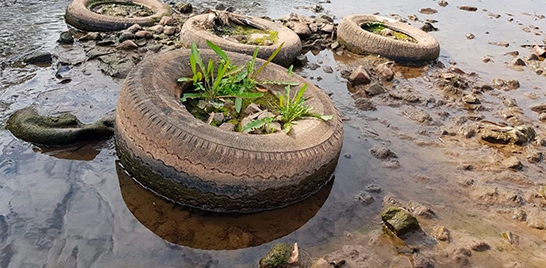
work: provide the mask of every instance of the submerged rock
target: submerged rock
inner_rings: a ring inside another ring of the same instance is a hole
[[[286,243],[278,243],[272,248],[268,254],[259,261],[259,268],[275,268],[282,267],[287,264],[291,256],[293,248],[290,244]]]
[[[111,136],[114,132],[113,130],[114,120],[110,118],[100,120],[93,124],[83,124],[73,115],[69,113],[64,113],[58,116],[41,116],[34,108],[25,108],[15,112],[8,120],[6,128],[12,132],[14,136],[29,142],[45,145],[65,145],[87,140],[102,138]]]
[[[52,57],[51,53],[47,52],[37,51],[39,52],[35,52],[27,56],[23,59],[24,62],[28,64],[51,64],[52,62]]]

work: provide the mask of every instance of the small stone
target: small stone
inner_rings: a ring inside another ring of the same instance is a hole
[[[135,33],[140,30],[142,30],[142,26],[141,26],[138,24],[134,24],[128,28],[127,27],[127,31],[129,31],[133,33]]]
[[[530,111],[531,110],[538,113],[542,113],[546,112],[546,103],[542,103],[540,104],[534,105],[530,107]]]
[[[448,4],[447,0],[439,0],[438,3],[439,6],[444,7],[448,5]]]
[[[515,99],[510,97],[504,97],[502,98],[503,104],[507,107],[517,107],[517,103]]]
[[[163,30],[163,34],[164,33],[167,35],[172,35],[176,33],[177,29],[177,27],[175,26],[165,26]]]
[[[380,186],[376,184],[371,184],[367,186],[366,187],[366,191],[370,192],[377,193],[381,192],[381,186]]]
[[[542,161],[544,157],[543,153],[541,152],[535,151],[531,151],[527,156],[527,160],[532,163],[538,163]]]
[[[458,6],[459,9],[467,11],[473,12],[477,11],[477,7],[471,6],[461,5],[463,6]]]
[[[376,146],[371,149],[370,150],[371,154],[378,159],[384,160],[386,159],[393,158],[397,158],[397,155],[388,148],[386,147],[380,146]]]
[[[335,42],[332,42],[331,46],[330,44],[331,49],[335,50],[336,49],[340,47],[340,43],[337,41],[333,41]]]
[[[521,170],[523,166],[521,162],[515,157],[514,158],[513,156],[508,158],[503,161],[503,165],[508,168],[516,170]]]
[[[438,28],[437,28],[430,23],[429,22],[425,22],[423,26],[420,29],[425,32],[439,31],[438,30]]]
[[[268,254],[259,261],[259,268],[276,268],[281,266],[287,264],[290,257],[293,249],[291,245],[287,243],[278,243],[272,248]]]
[[[120,35],[117,41],[121,43],[127,40],[131,40],[135,38],[135,34],[133,32],[126,30],[125,31],[121,31]]]
[[[155,25],[151,27],[148,29],[156,34],[160,34],[163,33],[164,29],[163,25]]]
[[[122,49],[127,50],[135,49],[139,47],[134,41],[130,40],[126,40],[124,41],[117,46]]]
[[[500,88],[506,85],[506,81],[500,78],[494,78],[492,82],[493,83],[493,87],[496,88]]]
[[[88,32],[88,33],[77,40],[82,41],[94,40],[96,41],[98,40],[102,40],[102,34],[99,32]]]
[[[193,11],[193,8],[191,4],[189,3],[179,3],[175,5],[175,9],[181,13],[185,14],[189,14],[190,13]]]
[[[316,23],[312,23],[308,25],[310,26],[309,27],[312,33],[314,33],[318,32],[319,29],[317,24]]]
[[[506,81],[506,84],[508,88],[513,90],[514,89],[518,89],[520,86],[520,84],[518,80],[510,80]]]
[[[467,33],[466,36],[466,38],[470,40],[475,38],[475,35],[471,33]]]
[[[512,65],[519,66],[524,66],[527,64],[520,58],[514,58],[516,59],[512,60]]]
[[[73,44],[74,40],[73,36],[72,35],[71,31],[67,30],[60,32],[60,36],[57,42],[61,44]]]
[[[307,23],[299,22],[294,22],[292,29],[295,33],[299,36],[305,37],[311,35],[312,32]]]
[[[176,21],[173,17],[169,16],[164,16],[160,19],[159,23],[160,25],[165,26],[173,26],[176,22]]]
[[[481,103],[477,96],[476,96],[472,94],[466,94],[468,95],[463,95],[462,100],[464,103],[471,104],[479,104]]]
[[[334,26],[331,24],[324,24],[326,25],[322,26],[321,31],[327,33],[332,33],[334,30]]]
[[[393,37],[394,35],[394,31],[388,28],[386,28],[382,30],[378,33],[382,36],[389,37]]]
[[[488,44],[499,46],[508,47],[509,45],[509,43],[507,42],[502,42],[494,41],[490,41],[492,42],[488,42]]]
[[[378,83],[374,83],[365,89],[365,91],[368,96],[372,96],[384,93],[385,91],[385,89]]]
[[[474,243],[470,246],[472,250],[479,252],[482,252],[491,249],[491,246],[487,243],[483,241],[482,241]]]
[[[155,53],[159,52],[163,45],[161,44],[152,44],[154,45],[149,45],[148,47],[148,51],[149,50],[153,52],[157,52]]]
[[[394,77],[394,72],[391,68],[392,64],[392,62],[386,62],[388,63],[384,63],[380,64],[374,68],[375,73],[382,79],[386,81],[391,81]]]
[[[422,14],[434,14],[438,12],[436,9],[430,8],[422,8],[421,10],[420,8],[418,12]]]
[[[319,13],[323,11],[324,11],[324,9],[322,5],[316,4],[318,5],[315,5],[310,9],[314,12]]]
[[[370,100],[366,98],[359,98],[355,100],[355,107],[361,110],[366,111],[372,111],[377,109],[374,103]]]
[[[22,61],[28,64],[51,64],[52,62],[52,54],[48,52],[44,52],[38,51],[40,52],[35,52],[27,56]]]
[[[140,30],[135,33],[135,38],[140,38],[138,39],[143,38],[148,39],[153,37],[152,33],[149,32],[144,30]]]
[[[331,66],[325,65],[323,66],[322,67],[323,71],[326,73],[333,73],[333,68]]]
[[[369,194],[364,192],[360,192],[355,198],[357,202],[364,204],[369,204],[373,202],[374,200],[373,196]]]
[[[371,81],[370,76],[367,70],[361,65],[359,66],[358,66],[356,70],[352,72],[348,79],[349,81],[353,86],[365,84],[369,84]]]
[[[450,232],[446,227],[442,226],[441,226],[434,232],[433,237],[440,241],[449,242],[450,238]]]

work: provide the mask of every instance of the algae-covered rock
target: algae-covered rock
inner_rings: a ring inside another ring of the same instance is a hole
[[[65,145],[91,139],[96,139],[102,137],[107,137],[113,135],[113,119],[102,119],[93,124],[83,124],[73,115],[69,113],[64,113],[58,116],[41,116],[34,108],[25,108],[15,112],[8,120],[6,128],[12,132],[14,136],[29,142],[45,145]]]
[[[292,245],[285,243],[278,243],[273,247],[267,255],[260,260],[259,264],[261,268],[276,268],[283,267],[283,265],[287,264],[290,257],[293,249]]]
[[[420,229],[419,223],[416,218],[404,209],[397,207],[390,207],[382,212],[381,217],[383,221],[389,229],[393,231],[396,235],[400,236],[412,231]]]

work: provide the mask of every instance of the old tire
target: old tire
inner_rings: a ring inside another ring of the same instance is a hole
[[[378,54],[394,60],[413,62],[423,62],[437,59],[439,55],[440,49],[439,45],[435,38],[423,31],[407,24],[383,17],[372,15],[351,15],[343,18],[338,27],[338,40],[341,44],[345,45],[348,50],[354,53],[361,54],[369,53],[374,54]],[[418,43],[397,40],[389,38],[369,32],[361,28],[362,24],[370,22],[380,22],[387,27],[393,30],[401,32],[415,39]]]
[[[163,16],[171,14],[171,10],[169,6],[157,0],[133,0],[129,1],[121,0],[72,0],[72,1],[67,8],[65,15],[65,21],[69,24],[79,29],[86,31],[98,31],[103,32],[124,30],[134,24],[138,24],[142,26],[150,26],[159,21]],[[94,4],[107,3],[127,3],[129,2],[147,7],[154,11],[153,15],[142,17],[129,18],[121,17],[109,16],[95,13],[88,8],[92,7]]]
[[[216,212],[251,212],[283,207],[309,197],[329,181],[335,168],[342,144],[343,130],[339,114],[328,97],[315,86],[310,83],[304,95],[315,112],[334,115],[333,119],[328,121],[309,119],[299,121],[289,135],[278,133],[266,135],[256,135],[225,131],[207,124],[193,117],[180,102],[181,90],[176,81],[180,76],[190,76],[189,50],[175,50],[149,58],[133,68],[122,86],[117,109],[115,134],[118,157],[128,172],[143,185],[163,197],[184,205]],[[296,81],[302,85],[307,81],[298,75],[287,76],[286,69],[271,63],[257,79]],[[230,58],[236,65],[242,65],[251,60],[250,56],[228,52]],[[200,50],[205,63],[210,58],[217,58],[212,50]],[[256,64],[261,65],[265,61],[258,59]]]
[[[207,18],[209,14],[203,14],[192,17],[185,22],[181,30],[180,38],[182,43],[189,47],[193,41],[200,48],[208,48],[206,41],[208,40],[225,50],[250,55],[252,55],[256,46],[254,45],[249,45],[231,41],[218,36],[203,27],[202,24]],[[258,58],[267,59],[279,46],[280,44],[284,42],[283,48],[281,50],[273,60],[273,62],[284,66],[288,66],[293,62],[295,58],[301,54],[302,48],[301,40],[298,35],[288,28],[282,25],[263,19],[255,17],[251,17],[252,21],[263,28],[278,32],[278,42],[270,46],[259,46]]]

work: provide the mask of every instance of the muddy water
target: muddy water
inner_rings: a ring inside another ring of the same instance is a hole
[[[158,199],[138,187],[118,166],[112,140],[66,148],[42,148],[16,139],[6,130],[0,130],[0,267],[255,267],[258,260],[278,241],[295,242],[317,258],[348,245],[358,244],[367,247],[369,260],[373,267],[410,266],[411,259],[393,248],[392,242],[382,236],[379,215],[384,197],[392,193],[402,203],[422,204],[432,208],[438,217],[431,219],[419,218],[426,233],[432,234],[437,226],[444,226],[451,230],[451,244],[414,242],[424,252],[447,252],[434,257],[438,267],[451,267],[452,251],[478,241],[486,241],[492,248],[485,252],[474,252],[470,261],[472,266],[491,267],[520,263],[509,267],[544,267],[545,232],[512,218],[513,210],[524,209],[530,218],[545,225],[543,215],[530,217],[544,209],[544,201],[537,192],[538,186],[544,184],[544,161],[536,164],[524,161],[528,150],[544,151],[544,147],[491,146],[474,139],[439,134],[441,128],[460,128],[456,118],[479,113],[487,120],[499,123],[503,97],[512,97],[517,101],[522,120],[532,122],[540,136],[544,127],[528,108],[531,104],[544,103],[546,80],[527,66],[517,70],[509,66],[512,56],[505,53],[518,51],[523,58],[531,52],[520,45],[542,43],[546,21],[539,16],[545,9],[542,1],[479,1],[475,12],[459,10],[456,2],[442,8],[435,2],[409,1],[342,1],[323,2],[324,13],[334,16],[337,21],[347,14],[378,12],[382,15],[417,16],[420,20],[433,19],[439,31],[431,33],[442,44],[440,62],[447,66],[453,64],[468,73],[475,72],[486,84],[496,77],[519,80],[521,88],[511,91],[497,91],[483,95],[484,110],[476,111],[459,108],[460,104],[428,107],[409,103],[395,104],[373,97],[378,110],[366,112],[356,109],[341,72],[361,63],[362,58],[352,54],[327,51],[307,53],[308,64],[296,71],[332,94],[332,100],[346,117],[344,146],[333,183],[307,201],[282,210],[238,217],[215,216],[187,210]],[[93,122],[114,109],[121,82],[103,75],[93,61],[85,62],[84,51],[77,43],[72,46],[58,46],[55,42],[60,31],[66,28],[62,17],[68,1],[13,1],[0,2],[0,57],[1,65],[0,92],[0,126],[15,110],[33,105],[42,113],[72,112],[85,122]],[[229,1],[223,2],[245,13],[276,18],[290,12],[313,15],[312,8],[318,1],[262,1],[252,8],[247,2]],[[440,100],[446,98],[434,85],[434,68],[400,68],[401,76],[396,88],[408,88],[421,98]],[[57,56],[50,67],[26,66],[20,62],[25,55],[36,50],[48,51]],[[384,162],[372,156],[369,149],[384,145],[397,154],[399,166]],[[434,124],[423,124],[412,120],[408,112],[413,106],[428,111]],[[371,193],[375,201],[367,205],[355,198],[371,184],[381,185],[381,193]],[[525,168],[521,171],[510,171],[500,164],[507,155],[521,158]],[[72,67],[62,75],[72,81],[65,84],[56,76],[58,62],[67,62]],[[500,233],[508,231],[519,236],[519,244],[507,244]],[[419,14],[418,10],[426,7],[437,9],[438,13],[430,15]],[[196,7],[215,7],[217,2],[197,1]],[[508,42],[508,47],[494,46],[488,42]],[[332,66],[334,73],[324,72],[320,66]],[[523,205],[509,201],[523,196]],[[465,39],[468,33],[475,34],[474,40]],[[450,118],[439,116],[448,111]],[[483,57],[492,59],[485,64]]]

